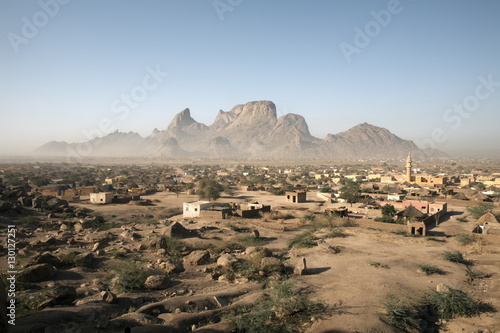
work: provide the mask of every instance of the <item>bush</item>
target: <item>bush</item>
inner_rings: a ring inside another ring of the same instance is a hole
[[[378,222],[391,223],[395,223],[395,222],[392,217],[388,216],[381,216],[383,217],[378,217],[374,218],[374,221]]]
[[[110,281],[110,288],[119,292],[132,292],[142,290],[144,287],[144,283],[148,276],[152,275],[156,272],[146,269],[143,265],[138,262],[134,262],[120,261],[110,266],[112,273],[108,278]]]
[[[257,238],[252,235],[247,235],[249,236],[242,237],[239,241],[243,244],[247,246],[262,246],[268,243],[267,241],[261,238]]]
[[[458,220],[460,222],[464,222],[464,223],[469,221],[464,217],[459,217],[455,219]]]
[[[456,235],[455,234],[455,238],[459,243],[460,245],[464,246],[469,245],[475,242],[476,240],[476,236],[472,234],[464,233],[460,233]]]
[[[463,264],[469,264],[469,262],[463,257],[462,253],[461,253],[457,251],[452,252],[450,251],[446,251],[442,253],[444,259],[451,262]]]
[[[493,210],[494,209],[494,205],[493,204],[483,203],[479,203],[481,204],[475,206],[471,206],[467,207],[468,212],[471,213],[471,214],[474,219],[478,219],[489,211]]]
[[[431,296],[430,303],[433,308],[436,309],[441,319],[450,319],[458,316],[467,317],[471,317],[479,315],[481,311],[481,306],[469,296],[460,290],[450,289],[451,290],[440,292],[434,291]]]
[[[428,264],[420,264],[419,263],[418,268],[428,276],[435,274],[438,274],[441,275],[445,272],[436,266]]]
[[[415,312],[413,308],[409,305],[405,304],[398,300],[389,300],[384,304],[385,312],[384,316],[386,317],[389,323],[393,325],[402,329],[407,330],[413,328],[419,328],[419,320],[415,316]]]
[[[301,248],[310,248],[316,246],[317,244],[311,231],[307,231],[293,237],[289,242],[289,246],[290,248],[294,247]]]
[[[310,317],[321,309],[322,305],[311,301],[299,292],[294,289],[290,281],[275,281],[270,283],[266,289],[266,294],[257,300],[252,308],[246,313],[235,320],[236,332],[241,333],[245,332],[252,333],[287,332],[298,332],[303,330],[306,323],[310,323]]]
[[[490,275],[482,271],[478,270],[473,270],[472,268],[468,267],[466,267],[466,276],[468,276],[469,277],[471,281],[478,279],[481,279],[489,277]]]
[[[343,229],[339,228],[332,228],[328,234],[324,236],[326,237],[324,238],[343,238],[347,237],[347,235],[344,231]]]

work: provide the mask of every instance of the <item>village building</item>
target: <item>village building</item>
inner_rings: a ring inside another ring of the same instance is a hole
[[[193,218],[194,217],[200,217],[201,215],[201,211],[204,210],[208,209],[212,207],[212,203],[208,201],[193,201],[189,202],[184,202],[183,205],[183,217]]]
[[[476,233],[492,235],[500,235],[500,223],[492,212],[487,212],[487,213],[480,217],[476,223],[474,228],[472,233]]]
[[[100,192],[96,193],[90,193],[90,203],[93,204],[109,204],[112,202],[114,194],[111,192]]]
[[[307,195],[305,191],[291,191],[285,193],[287,202],[296,203],[303,203],[307,201],[306,198]]]

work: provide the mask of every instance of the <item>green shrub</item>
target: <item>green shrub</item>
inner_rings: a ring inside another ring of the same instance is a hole
[[[457,251],[450,252],[452,251],[446,251],[442,253],[444,259],[451,262],[463,264],[468,264],[469,262],[463,257],[462,253],[461,253]]]
[[[472,268],[468,267],[466,267],[466,276],[468,276],[473,282],[473,280],[486,278],[490,276],[489,274],[479,270],[473,270]]]
[[[267,241],[261,238],[257,238],[252,235],[247,235],[249,236],[245,236],[239,239],[240,242],[246,246],[262,246],[268,243]]]
[[[378,222],[391,223],[395,223],[395,222],[391,216],[381,216],[383,217],[378,217],[374,218],[374,221]]]
[[[289,242],[289,246],[290,248],[294,247],[301,248],[310,248],[316,246],[317,244],[314,238],[314,234],[310,231],[306,231],[293,237]]]
[[[290,281],[273,281],[267,286],[265,295],[260,298],[255,302],[253,307],[246,313],[240,316],[235,320],[236,332],[241,333],[297,332],[304,331],[306,323],[310,323],[310,317],[322,308],[321,304],[313,302],[296,290],[295,291]]]
[[[481,306],[469,296],[460,290],[450,289],[450,290],[441,292],[433,291],[430,301],[431,306],[435,308],[442,319],[451,319],[459,316],[464,317],[471,317],[479,315],[481,311]]]
[[[464,233],[460,233],[456,235],[455,234],[455,238],[459,243],[460,245],[464,246],[469,245],[475,242],[476,240],[476,236],[472,234]]]
[[[132,292],[142,290],[144,287],[144,282],[146,281],[147,277],[155,273],[153,270],[146,269],[143,264],[137,262],[133,262],[121,261],[109,266],[111,269],[111,275],[107,277],[110,281],[110,288],[119,292]]]
[[[389,323],[393,325],[402,329],[407,330],[414,328],[419,328],[419,320],[415,316],[415,311],[413,307],[398,300],[388,300],[384,305],[385,311],[384,315],[387,319]]]
[[[441,275],[445,272],[436,266],[428,264],[420,264],[419,263],[418,268],[428,276],[435,274],[438,274]]]
[[[343,229],[339,228],[332,228],[325,237],[326,238],[343,238],[347,237],[347,235],[344,231]]]

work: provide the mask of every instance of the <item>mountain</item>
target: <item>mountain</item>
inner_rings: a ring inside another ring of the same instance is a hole
[[[39,156],[124,157],[144,157],[161,159],[170,158],[256,158],[279,159],[332,159],[336,160],[359,159],[403,158],[410,152],[420,150],[412,141],[402,139],[383,128],[364,123],[337,134],[329,134],[322,140],[311,135],[306,120],[298,114],[287,114],[278,118],[275,104],[270,101],[255,101],[234,106],[230,111],[219,110],[212,125],[207,126],[193,119],[189,109],[185,109],[177,114],[164,130],[154,129],[150,136],[144,138],[133,132],[126,133],[116,132],[82,143],[50,142],[36,149],[32,154]],[[426,152],[426,156],[436,156],[443,155],[439,151]]]

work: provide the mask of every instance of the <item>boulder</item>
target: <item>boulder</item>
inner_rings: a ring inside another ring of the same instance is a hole
[[[177,222],[175,222],[169,226],[164,228],[162,232],[162,235],[171,237],[180,238],[187,238],[195,236],[196,234],[195,232],[190,230],[186,228],[181,224]]]
[[[224,268],[232,269],[234,265],[238,260],[231,254],[223,254],[218,258],[217,263],[217,265]]]
[[[19,272],[19,280],[23,282],[32,283],[41,281],[49,278],[55,275],[56,269],[52,265],[45,263],[39,264],[27,267]]]
[[[169,260],[166,262],[164,262],[160,264],[160,266],[167,274],[180,273],[185,271],[185,269],[182,262],[178,260]]]
[[[254,238],[258,239],[260,238],[260,234],[258,230],[256,229],[255,229],[252,231],[253,233]]]
[[[76,298],[77,293],[75,288],[67,286],[59,286],[48,290],[44,292],[47,298],[43,301],[37,306],[38,309],[42,309],[48,307],[53,307],[59,305],[72,305]]]
[[[43,264],[45,263],[51,265],[55,267],[61,267],[62,265],[61,260],[57,257],[53,255],[49,252],[45,252],[35,258],[34,263],[35,264]]]
[[[205,250],[198,250],[192,252],[188,255],[183,258],[184,263],[190,264],[193,265],[200,265],[208,263],[210,256],[209,252]]]
[[[442,283],[441,283],[437,285],[436,290],[438,292],[446,292],[450,291],[451,288],[448,286]]]
[[[68,201],[60,199],[56,197],[55,197],[48,199],[46,202],[47,208],[51,210],[61,210],[69,206]]]
[[[110,304],[115,302],[117,298],[117,296],[113,293],[109,291],[102,291],[100,294],[100,295],[105,302],[110,303]]]
[[[94,258],[93,254],[90,252],[85,252],[75,256],[75,263],[79,266],[89,267],[92,266]]]
[[[269,249],[264,247],[249,247],[245,250],[244,254],[248,256],[251,259],[257,259],[265,257],[271,257],[273,252]]]
[[[305,275],[307,270],[306,262],[306,258],[302,258],[296,265],[294,269],[294,274],[299,275]]]
[[[263,257],[261,261],[261,271],[262,271],[266,274],[268,274],[274,272],[280,272],[284,271],[284,265],[278,258],[272,257]]]
[[[169,280],[167,275],[150,275],[146,280],[144,284],[145,288],[151,290],[157,290],[166,289],[169,285]]]

